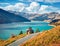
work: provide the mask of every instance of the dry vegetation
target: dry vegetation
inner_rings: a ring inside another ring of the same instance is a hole
[[[56,26],[60,25],[60,21],[56,22],[52,22],[51,25],[55,25]]]
[[[45,31],[32,38],[28,40],[19,46],[60,46],[60,26],[58,26],[48,31]]]
[[[0,40],[0,46],[6,46],[11,43],[25,36],[26,36],[26,34],[22,34],[18,36],[13,36],[7,40],[3,41],[5,40]]]

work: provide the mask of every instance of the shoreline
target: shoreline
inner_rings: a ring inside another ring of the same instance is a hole
[[[56,27],[57,26],[53,25],[47,24],[50,26]]]

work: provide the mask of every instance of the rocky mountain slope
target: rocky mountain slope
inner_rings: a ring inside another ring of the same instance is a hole
[[[32,21],[43,21],[50,22],[55,19],[60,19],[60,14],[56,12],[47,13],[43,14],[34,13],[30,13],[18,12],[14,11],[14,13],[12,10],[12,13],[17,14],[26,18]]]
[[[29,22],[31,21],[21,16],[17,15],[13,13],[11,13],[7,11],[0,9],[0,24],[6,23],[19,22]]]
[[[49,23],[52,25],[56,25],[56,26],[60,25],[60,19],[57,19],[53,20]]]

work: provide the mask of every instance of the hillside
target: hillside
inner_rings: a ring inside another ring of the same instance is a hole
[[[9,44],[13,43],[13,42],[26,36],[26,34],[20,34],[22,35],[14,36],[13,36],[6,40],[0,40],[0,46],[7,46]]]
[[[50,30],[46,31],[43,32],[32,38],[28,40],[19,46],[60,46],[60,26],[58,26]]]
[[[60,25],[60,19],[57,19],[53,20],[49,23],[52,25],[56,25],[56,26]]]
[[[39,21],[37,20],[41,21],[44,21],[49,22],[55,19],[60,19],[60,14],[55,12],[50,12],[52,13],[48,13],[42,14],[38,16],[31,18],[31,20]]]
[[[60,14],[56,12],[46,13],[42,14],[34,13],[28,13],[20,12],[12,11],[8,11],[10,12],[24,17],[30,20],[37,21],[45,21],[50,22],[55,19],[60,19]]]
[[[17,15],[13,13],[11,13],[7,11],[0,9],[0,24],[6,23],[19,22],[29,22],[31,21],[21,16]]]

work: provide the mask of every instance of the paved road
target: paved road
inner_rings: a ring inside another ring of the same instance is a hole
[[[26,41],[32,37],[37,35],[39,33],[33,33],[35,34],[31,34],[24,37],[18,40],[17,40],[14,42],[6,46],[17,46],[21,44]]]

